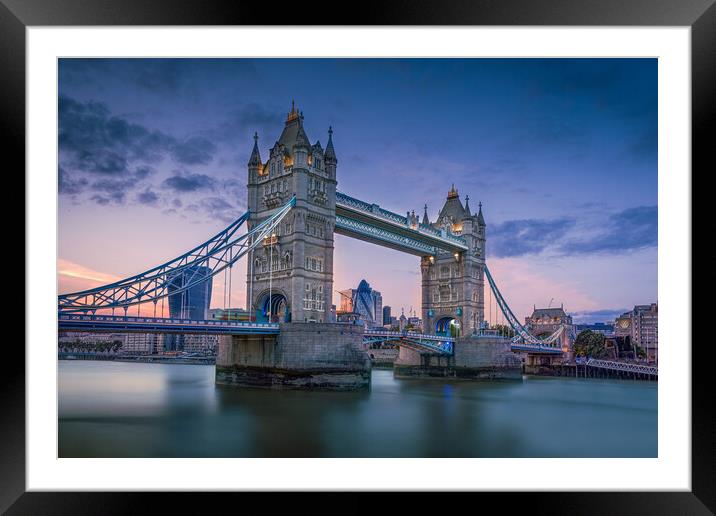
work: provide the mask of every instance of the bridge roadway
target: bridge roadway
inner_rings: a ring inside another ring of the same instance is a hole
[[[63,331],[80,331],[110,333],[173,333],[219,335],[261,334],[266,335],[278,335],[280,331],[278,323],[264,323],[237,321],[211,320],[194,320],[179,318],[163,318],[102,315],[58,314],[58,330]],[[442,353],[451,353],[454,339],[444,336],[405,332],[393,332],[386,330],[365,330],[364,339],[368,342],[379,340],[404,340],[406,344],[411,344]]]
[[[455,253],[469,250],[464,238],[421,224],[412,224],[406,216],[402,216],[384,209],[377,205],[360,200],[336,191],[336,221],[335,232],[337,233],[419,256],[436,255],[439,250]]]
[[[238,321],[208,320],[194,320],[179,318],[164,318],[102,315],[58,314],[58,331],[117,333],[154,333],[177,334],[232,335],[250,334],[279,335],[279,323],[265,323]],[[364,343],[369,344],[375,342],[394,341],[421,351],[448,355],[452,355],[455,338],[442,335],[425,334],[413,332],[397,332],[380,329],[367,329],[364,334]],[[518,352],[561,354],[561,348],[537,346],[525,343],[520,344],[512,343],[512,350]]]
[[[367,329],[364,333],[364,344],[369,344],[375,342],[393,341],[424,352],[430,352],[445,355],[452,355],[455,338],[446,336],[403,331],[404,332],[397,332],[381,329]]]
[[[112,333],[172,333],[218,335],[251,334],[277,335],[279,331],[279,323],[263,323],[236,321],[208,320],[194,320],[178,318],[165,318],[98,315],[58,314],[58,330],[63,331],[82,331]]]

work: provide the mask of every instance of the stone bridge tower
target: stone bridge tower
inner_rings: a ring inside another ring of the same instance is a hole
[[[312,146],[303,126],[303,114],[292,105],[281,134],[270,150],[267,162],[262,162],[258,145],[258,134],[254,135],[254,146],[248,165],[248,207],[250,211],[249,229],[269,217],[295,194],[296,205],[281,223],[273,237],[267,239],[250,254],[247,270],[247,309],[259,321],[294,322],[329,322],[333,285],[333,260],[337,161],[332,141],[332,129],[328,130],[328,140],[325,151],[318,140]]]
[[[422,316],[424,323],[424,332],[454,334],[465,336],[476,333],[484,319],[484,301],[485,231],[486,227],[480,203],[478,214],[471,214],[468,195],[464,207],[461,201],[458,192],[453,185],[441,210],[436,221],[432,223],[428,220],[427,207],[421,224],[431,226],[436,229],[461,236],[465,239],[469,247],[468,251],[456,254],[442,251],[433,257],[421,258],[422,288]]]

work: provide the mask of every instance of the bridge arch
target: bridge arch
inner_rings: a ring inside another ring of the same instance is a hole
[[[256,322],[291,322],[291,310],[288,296],[280,289],[272,289],[270,292],[267,288],[257,296],[256,313]],[[269,321],[269,312],[271,315],[271,320]]]
[[[463,328],[460,319],[451,315],[440,315],[436,317],[435,328],[435,334],[438,335],[457,337],[461,335]]]

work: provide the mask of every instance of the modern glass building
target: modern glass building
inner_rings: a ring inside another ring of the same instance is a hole
[[[167,278],[169,282],[169,297],[168,301],[170,317],[175,318],[183,318],[195,320],[202,320],[207,319],[211,299],[212,283],[209,267],[194,266],[178,271]],[[164,351],[178,351],[185,350],[185,335],[167,334],[164,338]],[[188,284],[195,284],[186,290],[177,292]]]
[[[170,317],[185,318],[196,320],[205,320],[210,305],[212,286],[209,267],[194,266],[182,270],[168,277],[169,285],[169,305]],[[202,279],[206,280],[198,283],[186,290],[179,292],[184,286]]]

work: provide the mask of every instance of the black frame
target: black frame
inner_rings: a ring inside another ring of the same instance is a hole
[[[26,26],[99,25],[272,25],[312,24],[345,25],[347,20],[356,25],[425,25],[690,26],[692,51],[692,170],[713,171],[715,160],[707,130],[716,126],[716,0],[456,0],[439,2],[432,0],[378,2],[366,0],[354,6],[322,2],[292,4],[285,9],[255,0],[0,0],[0,125],[6,134],[4,158],[15,165],[3,167],[7,172],[25,169],[25,30]],[[692,472],[692,492],[480,493],[478,503],[486,509],[485,501],[504,504],[505,509],[555,514],[712,514],[716,507],[716,430],[708,379],[710,365],[707,339],[692,349]],[[122,514],[152,507],[148,503],[159,495],[134,493],[25,493],[25,351],[10,340],[4,348],[0,395],[2,400],[0,451],[0,509],[10,514]],[[208,500],[203,495],[161,494],[162,510],[176,504],[181,512],[206,512]],[[235,503],[242,494],[222,493],[211,498]],[[282,509],[273,504],[279,499],[272,497],[272,510]]]

